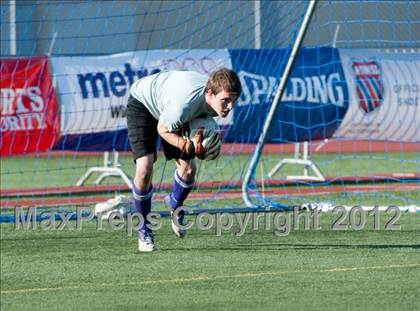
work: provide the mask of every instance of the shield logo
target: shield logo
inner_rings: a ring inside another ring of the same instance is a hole
[[[369,113],[380,107],[383,101],[384,88],[382,78],[382,72],[380,66],[378,62],[374,60],[367,61],[352,61],[352,68],[355,75],[356,81],[356,91],[359,101],[359,106],[365,113]]]

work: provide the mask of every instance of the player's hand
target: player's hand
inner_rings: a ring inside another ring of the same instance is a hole
[[[204,133],[204,128],[200,128],[195,135],[192,140],[194,144],[195,150],[195,154],[200,160],[204,160],[206,156],[206,150],[202,145]]]
[[[181,155],[180,158],[184,160],[189,160],[193,159],[196,155],[194,144],[191,139],[187,138],[183,138],[179,140],[178,147],[181,151]]]

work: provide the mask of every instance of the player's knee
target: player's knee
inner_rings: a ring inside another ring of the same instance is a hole
[[[149,157],[146,157],[140,158],[136,160],[136,172],[134,180],[134,184],[136,188],[141,190],[144,191],[148,189],[150,184],[153,172],[153,168],[154,158],[153,156]]]
[[[144,191],[148,189],[150,184],[152,174],[151,172],[143,171],[137,171],[134,180],[134,185],[135,185],[137,189]]]
[[[180,159],[176,161],[178,175],[186,181],[189,182],[194,180],[196,172],[196,165],[194,160],[186,161]]]
[[[186,179],[189,180],[189,181],[194,179],[196,172],[196,166],[194,162],[192,160],[186,167],[184,172],[185,176]]]

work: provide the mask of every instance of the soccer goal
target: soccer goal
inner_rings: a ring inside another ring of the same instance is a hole
[[[373,1],[363,4],[351,1],[344,3],[335,2],[325,3],[309,2],[298,33],[291,46],[287,62],[278,78],[279,82],[260,130],[254,153],[245,172],[242,188],[244,201],[247,207],[264,206],[286,208],[292,205],[321,207],[328,210],[338,205],[350,206],[355,204],[371,208],[377,205],[390,205],[397,201],[399,206],[405,210],[415,210],[420,201],[417,193],[419,177],[418,171],[420,127],[418,119],[420,115],[417,96],[420,79],[418,42],[420,37],[412,32],[420,23],[411,20],[411,10],[419,12],[419,5],[412,2],[401,3]],[[275,163],[270,149],[279,148],[278,143],[293,143],[295,147],[294,157],[286,158],[283,153]],[[323,46],[316,49],[316,55],[311,52],[313,44]],[[330,40],[325,41],[324,31],[331,34]],[[323,22],[325,16],[332,13],[327,22]],[[351,15],[357,11],[359,20]],[[394,33],[391,39],[387,32]],[[304,193],[308,194],[305,204]],[[295,190],[304,196],[295,194]]]
[[[117,196],[131,197],[130,180],[135,168],[130,151],[126,126],[126,107],[130,86],[140,78],[165,70],[186,69],[208,74],[222,66],[232,69],[239,75],[243,90],[231,115],[216,120],[223,138],[222,154],[215,161],[197,161],[198,170],[194,189],[186,201],[187,205],[208,210],[286,208],[313,203],[328,205],[377,205],[420,206],[420,200],[420,50],[419,2],[414,1],[135,1],[1,1],[1,197],[2,213],[21,206],[61,207],[90,206]],[[165,160],[160,148],[153,176],[154,192],[153,209],[163,210],[162,198],[172,189],[175,164]]]

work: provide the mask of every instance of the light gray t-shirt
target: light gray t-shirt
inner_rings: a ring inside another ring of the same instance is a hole
[[[153,75],[147,76],[137,81],[131,86],[130,91],[132,96],[143,104],[157,120],[161,120],[171,132],[179,129],[186,123],[200,116],[216,116],[216,113],[208,111],[205,99],[205,87],[207,83],[208,77],[197,72],[189,71],[173,70],[175,71],[163,71]]]

